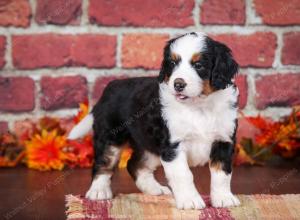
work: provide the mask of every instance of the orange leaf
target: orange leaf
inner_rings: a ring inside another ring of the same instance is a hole
[[[131,156],[133,151],[132,150],[130,147],[126,147],[124,148],[123,148],[121,153],[120,160],[118,166],[120,169],[125,168],[127,167],[127,163]]]
[[[89,112],[89,105],[88,100],[83,101],[85,102],[79,104],[80,109],[79,110],[78,114],[73,118],[75,124],[79,123]]]

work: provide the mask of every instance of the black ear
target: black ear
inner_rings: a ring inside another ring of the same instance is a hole
[[[171,75],[172,67],[170,64],[171,57],[171,53],[170,49],[171,45],[175,40],[176,39],[171,39],[173,40],[168,41],[165,47],[164,46],[163,60],[161,66],[160,72],[158,77],[158,81],[161,83],[168,77]]]
[[[221,43],[216,41],[210,40],[209,45],[213,51],[211,55],[214,57],[213,60],[213,64],[210,77],[210,84],[216,89],[225,89],[228,85],[232,84],[232,80],[235,75],[238,71],[239,67],[236,61],[233,59],[231,51],[227,46]]]
[[[162,62],[161,67],[158,78],[159,83],[162,83],[164,81],[168,74],[167,69],[168,69],[167,66],[168,65],[166,59],[165,61],[165,57],[164,60]]]

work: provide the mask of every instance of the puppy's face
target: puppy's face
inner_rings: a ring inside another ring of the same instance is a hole
[[[233,60],[230,49],[224,45],[211,39],[202,33],[195,33],[193,32],[171,40],[167,44],[164,50],[164,56],[159,77],[160,83],[165,83],[170,93],[174,95],[178,101],[183,101],[203,95],[208,95],[220,89],[225,89],[228,85],[232,84],[232,79],[238,70],[238,64]]]

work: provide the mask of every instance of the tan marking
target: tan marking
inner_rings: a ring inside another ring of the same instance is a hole
[[[197,53],[193,54],[191,61],[194,63],[200,61],[201,57],[201,54],[200,53]]]
[[[171,59],[176,62],[177,61],[181,60],[180,59],[180,56],[178,54],[172,53],[171,55]]]
[[[164,81],[167,82],[169,81],[169,76],[165,75]]]
[[[222,170],[222,163],[220,162],[214,162],[213,164],[210,160],[209,165],[209,167],[213,169],[218,171]]]
[[[213,87],[210,85],[210,81],[208,80],[204,80],[203,83],[203,89],[202,93],[205,95],[208,95],[214,92],[215,91]]]
[[[97,164],[93,165],[97,167],[97,171],[96,173],[97,175],[102,174],[112,174],[119,160],[120,154],[120,147],[110,146],[108,146],[105,150],[104,154],[102,156],[102,162],[101,164]]]

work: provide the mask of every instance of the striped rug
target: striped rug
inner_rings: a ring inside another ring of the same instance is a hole
[[[207,206],[204,210],[178,210],[175,206],[173,198],[169,196],[151,196],[143,194],[129,194],[123,195],[121,194],[112,200],[102,201],[91,201],[80,196],[68,195],[66,197],[66,211],[67,219],[72,220],[88,219],[133,220],[140,220],[144,219],[153,220],[164,220],[170,219],[179,220],[220,219],[224,220],[231,219],[270,219],[268,220],[279,219],[285,220],[292,219],[300,219],[300,194],[274,195],[238,195],[242,205],[238,207],[222,208],[211,208],[209,196],[203,196]]]

